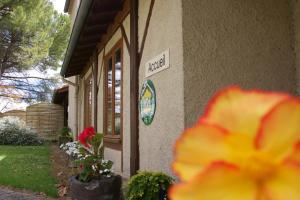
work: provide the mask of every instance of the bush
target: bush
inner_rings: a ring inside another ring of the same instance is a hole
[[[59,145],[64,144],[68,142],[72,142],[73,140],[72,135],[71,137],[72,133],[70,132],[70,128],[66,127],[63,127],[60,131],[60,135],[58,141],[59,139]]]
[[[68,127],[63,127],[60,131],[60,136],[65,137],[71,137],[70,134],[70,128]]]
[[[132,177],[129,181],[127,190],[125,193],[126,200],[162,200],[167,199],[167,191],[169,187],[172,183],[174,179],[167,175],[162,173],[150,172],[139,172],[138,174]]]
[[[43,144],[43,140],[39,138],[37,134],[28,128],[26,127],[25,122],[15,117],[5,117],[0,119],[0,145],[24,145],[22,146],[29,145],[39,145]]]

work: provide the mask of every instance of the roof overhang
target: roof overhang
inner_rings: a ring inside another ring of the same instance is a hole
[[[70,38],[67,50],[65,56],[61,71],[61,76],[68,77],[80,74],[92,55],[95,51],[98,44],[103,36],[107,31],[109,25],[113,23],[115,18],[118,13],[122,8],[124,0],[82,0],[79,7]]]
[[[69,87],[70,86],[66,85],[62,87],[54,90],[54,93],[52,99],[52,103],[57,104],[62,104],[62,103],[66,97],[67,99],[68,97],[68,93]]]
[[[67,13],[69,9],[70,4],[70,0],[66,0],[64,8],[64,12]]]

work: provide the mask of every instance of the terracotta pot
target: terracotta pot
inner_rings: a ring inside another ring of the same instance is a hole
[[[70,193],[73,200],[119,200],[121,195],[121,188],[122,180],[121,176],[117,175],[109,177],[109,178],[104,176],[99,179],[94,179],[91,181],[87,183],[81,182],[78,180],[76,176],[72,176],[69,181],[70,181]]]

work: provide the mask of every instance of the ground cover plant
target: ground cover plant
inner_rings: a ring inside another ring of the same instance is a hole
[[[153,172],[141,171],[136,175],[130,178],[129,182],[127,187],[125,187],[125,199],[128,200],[141,200],[139,199],[148,200],[166,200],[167,198],[167,191],[173,182],[173,178],[163,173],[159,172]]]
[[[52,175],[51,170],[50,151],[49,146],[16,146],[0,145],[0,185],[12,187],[29,190],[36,192],[40,192],[52,197],[57,197],[56,180]]]
[[[24,122],[18,118],[14,117],[5,117],[0,119],[0,145],[39,145],[43,144],[43,142],[41,138],[39,138],[37,134],[26,126]]]

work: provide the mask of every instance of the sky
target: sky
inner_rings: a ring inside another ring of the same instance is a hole
[[[65,3],[65,0],[50,0],[53,4],[55,9],[59,12],[63,12]]]
[[[0,112],[1,112],[14,109],[25,109],[26,105],[27,106],[29,105],[25,103],[13,103],[9,101],[3,100],[1,100],[0,103]],[[64,9],[65,1],[66,0],[50,0],[53,4],[55,9],[59,12],[62,13]],[[32,71],[29,73],[33,76],[39,76],[39,73],[34,71]],[[49,71],[48,74],[52,74],[51,75],[59,72],[61,70],[56,70],[58,71]],[[6,108],[2,110],[3,107],[7,107]]]

